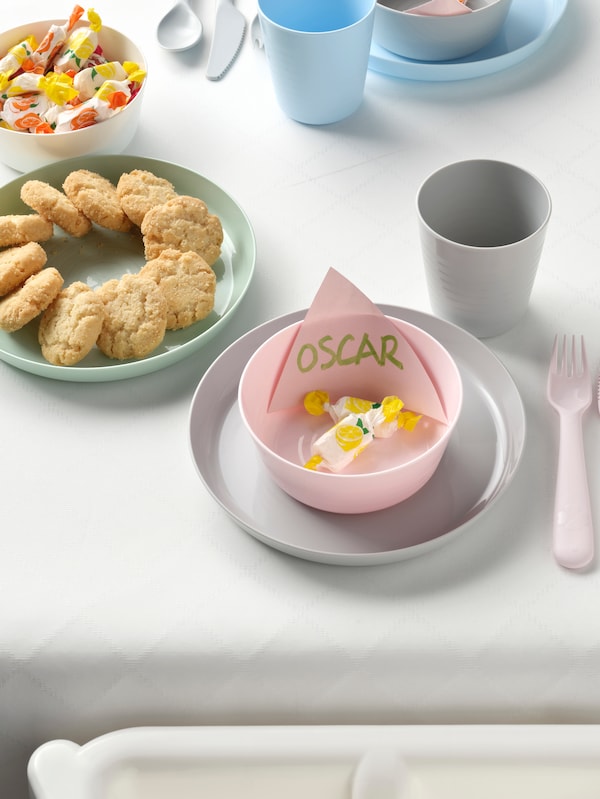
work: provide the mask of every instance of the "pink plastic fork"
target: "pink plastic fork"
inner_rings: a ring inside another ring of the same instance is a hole
[[[560,425],[558,461],[553,528],[553,551],[556,561],[562,566],[572,569],[582,568],[590,563],[594,555],[594,537],[583,441],[582,419],[592,400],[592,387],[587,362],[584,341],[582,335],[578,354],[575,337],[562,336],[562,345],[559,337],[555,337],[547,384],[547,394],[549,402],[559,415]]]

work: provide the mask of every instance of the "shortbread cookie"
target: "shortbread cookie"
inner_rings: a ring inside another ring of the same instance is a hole
[[[142,223],[145,214],[156,205],[160,205],[177,196],[177,192],[171,182],[166,179],[157,176],[150,171],[135,169],[128,173],[122,174],[117,184],[116,190],[122,209],[133,223],[139,227]]]
[[[40,320],[38,336],[43,356],[54,365],[72,366],[82,360],[93,348],[100,333],[104,319],[104,305],[101,298],[85,283],[77,281],[64,288],[44,312]]]
[[[9,247],[21,245],[32,241],[37,242],[47,241],[53,236],[54,228],[51,221],[38,214],[21,214],[19,215],[8,215],[0,216],[0,247]]]
[[[157,283],[162,291],[167,302],[167,329],[173,330],[186,327],[206,317],[213,310],[216,286],[216,276],[212,269],[201,256],[192,251],[184,253],[174,250],[165,250],[157,258],[147,262],[139,272],[140,276],[149,277]]]
[[[162,292],[153,279],[128,274],[119,279],[109,280],[95,291],[104,303],[105,316],[97,345],[104,354],[111,358],[119,359],[142,358],[154,350],[162,342],[166,330],[167,304]]]
[[[46,251],[36,242],[30,242],[0,252],[0,296],[4,296],[18,287],[29,277],[38,272],[45,266],[47,259]]]
[[[131,222],[122,209],[115,186],[105,177],[97,173],[83,169],[71,172],[63,183],[63,189],[66,195],[71,201],[88,219],[102,227],[121,232],[127,232],[131,227]]]
[[[90,231],[92,223],[71,201],[63,192],[47,183],[37,180],[29,180],[22,185],[20,194],[22,201],[39,214],[57,225],[74,237],[82,237]]]
[[[28,278],[21,286],[0,300],[0,328],[11,333],[19,330],[45,310],[57,296],[63,286],[63,279],[59,272],[53,267],[47,267]]]
[[[141,230],[144,240],[145,256],[148,261],[157,258],[163,250],[174,249],[184,252],[193,251],[202,256],[209,266],[213,265],[219,257],[223,240],[223,229],[218,217],[209,213],[207,206],[202,200],[191,196],[181,195],[149,210],[142,221]]]

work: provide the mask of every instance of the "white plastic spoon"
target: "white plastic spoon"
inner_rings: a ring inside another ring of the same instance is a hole
[[[192,10],[187,0],[178,0],[171,10],[162,18],[157,27],[157,38],[160,45],[165,49],[172,51],[181,51],[193,47],[201,38],[203,29],[202,22]]]

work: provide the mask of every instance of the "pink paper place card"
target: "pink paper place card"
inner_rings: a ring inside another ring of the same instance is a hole
[[[407,10],[407,13],[428,16],[452,16],[471,13],[472,9],[468,8],[463,0],[429,0],[423,4]]]
[[[399,396],[406,408],[446,423],[447,419],[437,389],[419,357],[393,320],[387,317],[355,286],[334,269],[329,269],[287,353],[275,383],[269,406],[269,412],[300,406],[306,393],[316,390],[327,391],[333,402],[343,396],[355,396],[377,402],[390,395]]]

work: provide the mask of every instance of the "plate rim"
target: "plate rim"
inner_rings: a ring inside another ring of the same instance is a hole
[[[223,314],[209,327],[196,336],[172,349],[149,355],[142,359],[110,363],[98,366],[60,366],[30,359],[9,351],[0,342],[0,360],[20,370],[37,376],[69,382],[109,382],[137,377],[161,370],[177,363],[194,353],[211,340],[231,318],[249,289],[255,272],[257,249],[255,232],[247,213],[231,194],[209,178],[189,167],[179,163],[152,157],[121,153],[80,156],[51,163],[17,176],[0,187],[0,193],[17,186],[30,179],[40,179],[51,170],[64,168],[68,172],[78,168],[89,168],[105,162],[115,164],[121,162],[128,167],[124,171],[135,169],[159,170],[163,167],[193,176],[234,206],[244,226],[244,235],[250,245],[248,265],[243,271],[245,276],[240,286],[239,294]]]
[[[539,49],[552,33],[562,18],[568,6],[569,0],[543,0],[551,13],[550,21],[537,34],[533,39],[515,50],[511,50],[490,58],[477,59],[477,52],[468,58],[473,60],[461,60],[442,62],[421,62],[396,55],[373,43],[368,62],[370,70],[393,77],[419,81],[451,81],[483,77],[519,64]],[[508,15],[509,21],[514,11],[515,4],[522,3],[521,8],[525,8],[529,0],[514,0]],[[377,48],[374,53],[373,46]]]
[[[527,435],[527,422],[524,403],[515,382],[510,373],[498,356],[476,337],[454,324],[426,312],[394,305],[376,303],[377,307],[389,316],[401,318],[398,314],[414,315],[410,323],[418,324],[415,319],[428,319],[433,324],[439,324],[459,335],[485,352],[490,363],[509,382],[520,411],[519,428],[522,432],[516,452],[512,453],[513,463],[509,474],[496,484],[495,489],[486,503],[454,528],[426,541],[406,547],[374,552],[346,553],[319,551],[284,542],[269,535],[257,527],[245,523],[213,488],[200,467],[195,454],[193,437],[196,409],[203,389],[213,376],[232,356],[236,349],[252,339],[256,347],[261,341],[254,342],[254,337],[264,336],[263,340],[280,328],[304,317],[308,309],[288,313],[267,321],[247,332],[227,347],[211,365],[200,380],[193,394],[188,416],[188,446],[197,473],[208,492],[215,501],[236,524],[256,539],[273,548],[300,559],[332,565],[354,566],[387,564],[413,558],[449,542],[455,537],[464,532],[495,504],[511,483],[521,464]],[[223,401],[236,389],[240,376],[235,374],[231,387],[222,386]],[[323,511],[307,508],[311,514],[326,515]],[[222,431],[224,415],[217,421]],[[237,404],[237,394],[230,407],[232,408]],[[505,457],[504,468],[508,463],[508,452]]]

